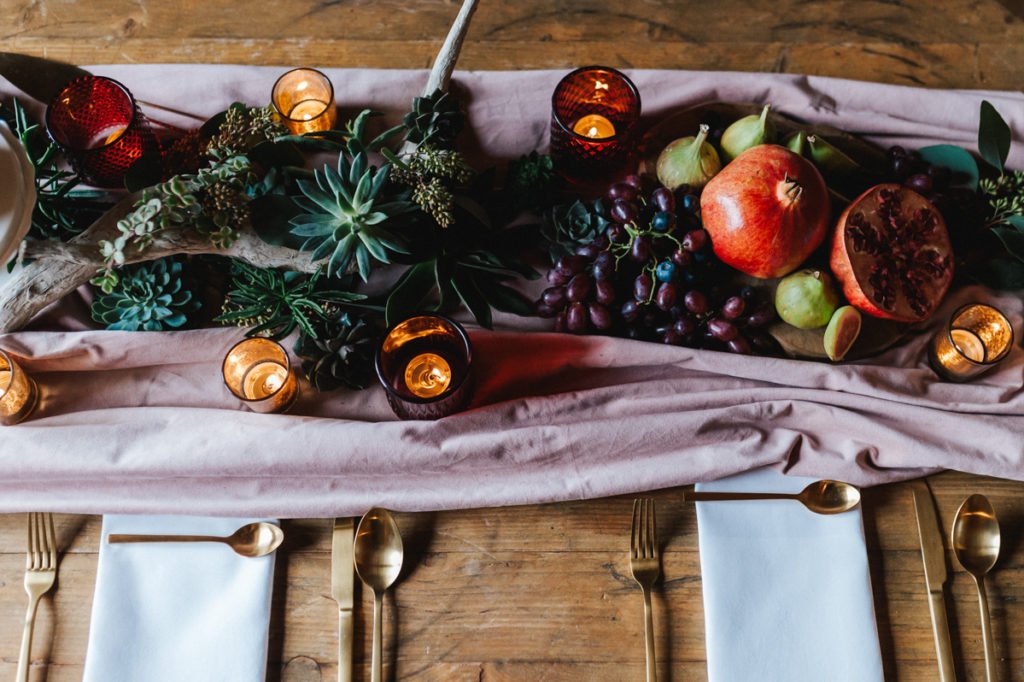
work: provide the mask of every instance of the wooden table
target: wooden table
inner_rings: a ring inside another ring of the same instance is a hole
[[[643,678],[641,595],[629,576],[627,550],[631,497],[584,502],[455,513],[399,515],[408,550],[407,568],[387,607],[386,657],[395,680],[617,680]],[[1019,89],[1024,81],[1024,26],[1021,0],[908,0],[879,3],[720,0],[714,3],[517,0],[482,0],[458,65],[467,69],[567,68],[593,62],[625,67],[797,72],[944,88]],[[459,4],[453,0],[379,0],[351,3],[317,0],[248,4],[218,0],[163,2],[144,0],[5,0],[0,7],[0,49],[88,64],[119,62],[218,62],[428,68]],[[866,490],[864,509],[877,617],[887,679],[933,681],[937,672],[912,503],[905,485]],[[336,680],[336,609],[329,595],[330,540],[327,520],[285,522],[288,539],[278,558],[271,630],[269,680]],[[676,489],[656,494],[664,545],[664,581],[654,603],[661,679],[706,680],[701,584],[695,515]],[[40,606],[32,679],[56,682],[81,679],[98,550],[99,518],[61,515],[58,519],[62,557],[58,590]],[[947,472],[931,480],[947,528],[960,501],[971,492],[986,492],[997,508],[1004,530],[1004,551],[991,581],[990,598],[1003,680],[1024,680],[1024,545],[1024,484]],[[0,516],[0,678],[13,679],[23,616],[24,517]],[[950,555],[953,638],[965,680],[984,676],[974,583]],[[370,594],[363,592],[356,633],[363,646],[358,679],[368,679]]]

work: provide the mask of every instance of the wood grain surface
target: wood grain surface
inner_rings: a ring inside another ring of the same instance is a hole
[[[386,608],[385,657],[389,679],[453,681],[609,680],[643,679],[643,638],[640,591],[629,577],[627,552],[631,497],[564,504],[398,516],[408,549],[406,569]],[[942,88],[1020,89],[1024,83],[1024,3],[1020,0],[887,0],[875,2],[775,0],[720,0],[713,2],[482,0],[458,66],[463,69],[568,68],[596,62],[620,67],[795,72]],[[460,3],[455,0],[301,0],[251,3],[223,0],[1,0],[0,49],[79,63],[174,62],[428,68]],[[888,680],[936,681],[937,671],[911,496],[904,485],[892,485],[865,491],[864,511],[880,639]],[[330,532],[326,520],[285,521],[287,540],[278,557],[271,629],[269,677],[273,682],[336,680],[336,608],[330,597]],[[664,553],[664,579],[654,598],[660,680],[706,680],[701,584],[695,515],[678,489],[656,493]],[[61,555],[59,586],[41,605],[30,680],[81,680],[96,567],[99,517],[59,516]],[[1004,548],[989,587],[1002,680],[1024,680],[1024,484],[947,472],[931,479],[946,528],[962,498],[979,491],[992,498],[1003,526]],[[14,677],[23,614],[24,516],[0,516],[0,679]],[[983,679],[982,644],[973,582],[951,555],[950,615],[961,680]],[[364,591],[357,617],[357,679],[368,679],[370,594]]]

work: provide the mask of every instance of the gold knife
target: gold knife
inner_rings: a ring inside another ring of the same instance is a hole
[[[933,498],[927,483],[922,479],[910,483],[915,505],[916,517],[922,552],[926,585],[929,593],[929,603],[939,667],[941,682],[952,682],[956,680],[950,636],[945,604],[944,585],[948,577],[943,536],[938,520]]]
[[[338,678],[339,682],[352,682],[353,676],[352,656],[353,640],[354,574],[353,546],[354,538],[354,520],[350,518],[338,518],[334,520],[332,543],[332,597],[336,600],[339,610],[339,623]]]

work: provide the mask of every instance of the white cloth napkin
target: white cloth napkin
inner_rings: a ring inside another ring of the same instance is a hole
[[[705,617],[709,682],[822,682],[882,682],[883,674],[860,507],[843,514],[831,516],[815,515],[797,501],[698,501],[697,512]],[[798,492],[814,479],[785,476],[767,467],[698,486],[697,491]]]
[[[121,515],[104,517],[96,585],[83,682],[262,682],[265,678],[274,555],[254,559],[238,556],[226,545],[218,543],[179,543],[109,544],[105,541],[109,533],[230,535],[237,527],[256,519]]]

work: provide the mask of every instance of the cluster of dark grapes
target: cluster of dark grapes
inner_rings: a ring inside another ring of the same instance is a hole
[[[554,318],[556,330],[577,333],[599,332],[643,340],[744,353],[774,351],[774,342],[764,328],[776,318],[772,302],[759,299],[757,290],[729,283],[734,273],[714,257],[708,234],[700,224],[698,195],[685,186],[674,192],[660,185],[646,189],[640,176],[630,176],[609,188],[602,207],[610,223],[603,234],[557,261],[547,274],[549,285],[535,306],[541,317]]]

